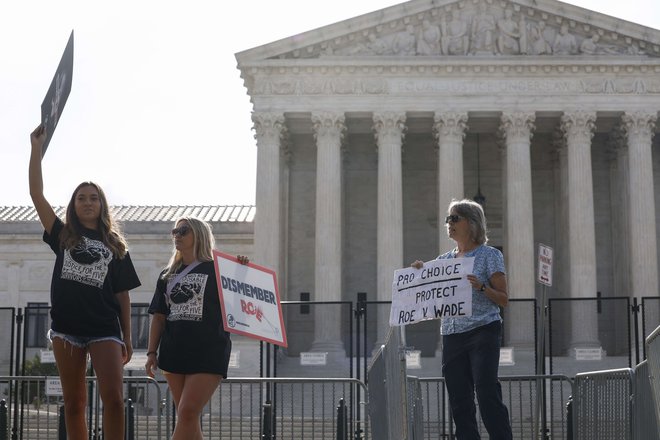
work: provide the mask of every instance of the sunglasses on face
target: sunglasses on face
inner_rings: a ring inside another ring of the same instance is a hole
[[[459,215],[448,215],[445,219],[445,223],[447,224],[451,222],[452,223],[458,223],[461,219],[465,218]]]
[[[173,229],[171,231],[172,236],[178,236],[182,237],[186,235],[190,230],[191,229],[189,225],[185,224],[181,226]]]

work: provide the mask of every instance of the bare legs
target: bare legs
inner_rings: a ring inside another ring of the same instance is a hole
[[[185,374],[164,373],[176,406],[177,412],[177,423],[171,440],[203,440],[200,422],[200,418],[203,408],[210,399],[221,381],[221,375],[202,373],[185,375]]]
[[[69,440],[85,440],[88,438],[85,418],[86,398],[86,386],[85,379],[87,350],[77,347],[59,338],[53,338],[52,343],[56,362],[59,373],[63,393],[65,414],[65,421]]]
[[[53,348],[62,386],[65,410],[65,417],[68,440],[87,440],[88,436],[85,415],[87,400],[87,393],[85,377],[87,365],[86,360],[87,350],[73,345],[58,338],[52,338]],[[104,406],[103,417],[103,426],[105,439],[124,439],[123,369],[122,360],[122,347],[115,341],[103,341],[90,344],[89,349],[91,359],[98,378],[98,388]]]
[[[122,346],[116,342],[112,341],[103,341],[90,344],[89,349],[90,355],[95,372],[97,376],[99,393],[103,404],[103,424],[104,438],[111,440],[115,439],[120,440],[124,438],[124,412],[123,389],[123,373]]]

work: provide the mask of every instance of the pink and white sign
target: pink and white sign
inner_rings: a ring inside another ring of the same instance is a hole
[[[277,284],[276,275],[273,270],[251,263],[244,265],[239,263],[237,257],[214,250],[214,260],[224,327],[226,331],[282,346],[287,348],[287,341]]]

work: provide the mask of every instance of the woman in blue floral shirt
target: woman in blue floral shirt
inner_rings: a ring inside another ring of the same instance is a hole
[[[444,259],[474,257],[473,273],[467,276],[472,288],[472,315],[468,317],[451,317],[442,319],[441,325],[442,343],[442,368],[456,430],[456,437],[460,440],[480,439],[476,416],[474,396],[476,390],[481,416],[491,440],[511,440],[512,434],[508,410],[502,400],[501,386],[498,380],[499,353],[502,330],[500,308],[508,304],[506,273],[502,253],[497,249],[487,245],[486,220],[482,207],[471,199],[451,202],[445,220],[448,236],[456,242],[456,248],[438,257]],[[418,268],[423,267],[423,261],[416,260],[412,266]]]

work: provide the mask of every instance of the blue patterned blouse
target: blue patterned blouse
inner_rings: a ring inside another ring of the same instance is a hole
[[[446,335],[465,332],[501,319],[499,306],[487,297],[483,292],[473,289],[472,292],[472,316],[468,317],[450,317],[441,319],[441,334]],[[463,257],[475,257],[473,272],[482,283],[487,283],[493,274],[499,272],[506,274],[503,256],[499,250],[490,246],[484,245],[480,246],[466,253]],[[438,259],[448,259],[455,258],[458,248],[455,249],[438,257]]]

